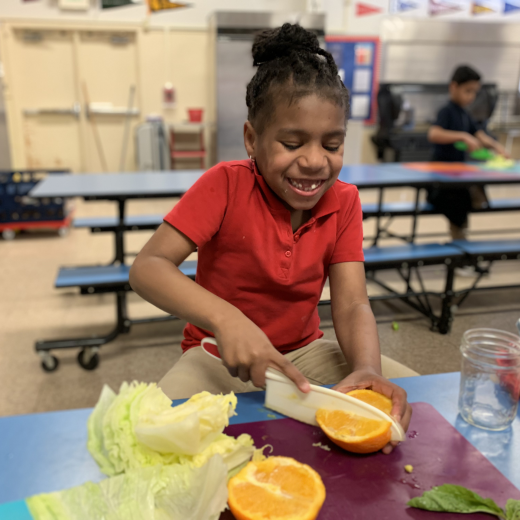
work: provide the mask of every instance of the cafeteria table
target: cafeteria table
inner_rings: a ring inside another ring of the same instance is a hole
[[[31,495],[63,489],[82,484],[87,481],[98,481],[104,478],[86,448],[87,434],[86,421],[92,409],[80,409],[0,418],[0,518],[8,520],[31,520],[30,516],[23,500]],[[392,380],[407,391],[410,403],[425,402],[430,404],[506,477],[516,488],[520,488],[520,413],[509,429],[499,432],[492,432],[476,428],[464,422],[458,414],[457,404],[460,374],[456,372],[396,379]],[[237,415],[231,418],[231,424],[249,423],[280,419],[281,416],[263,407],[264,392],[253,392],[238,395]]]
[[[182,196],[203,174],[203,170],[93,174],[50,175],[39,183],[29,194],[32,198],[81,197],[87,201],[107,200],[117,202],[119,219],[114,231],[115,245],[115,264],[124,264],[126,254],[124,244],[126,205],[127,200]],[[455,163],[440,165],[436,163],[386,163],[384,164],[344,166],[339,175],[339,180],[356,185],[360,189],[379,189],[375,240],[372,245],[376,245],[378,239],[386,228],[382,226],[384,197],[386,189],[409,187],[416,190],[411,230],[409,236],[403,237],[407,242],[414,243],[417,221],[420,211],[420,194],[422,189],[444,185],[452,186],[520,184],[520,165],[516,164],[511,170],[495,171],[475,164]],[[100,345],[110,341],[120,333],[129,331],[129,326],[133,321],[128,319],[125,291],[118,291],[116,302],[116,316],[118,321],[115,329],[107,336],[99,338],[74,338],[70,340],[46,340],[36,342],[36,349],[42,356],[43,364],[52,370],[58,365],[46,353],[53,348],[85,347],[97,349]],[[90,362],[98,350],[80,353],[82,367],[98,365]],[[141,323],[171,319],[167,316],[134,321]]]
[[[119,224],[115,232],[115,262],[123,265],[125,256],[124,241],[124,222],[126,211],[126,202],[131,199],[139,199],[180,197],[193,185],[204,172],[203,170],[187,170],[186,171],[95,174],[50,175],[42,181],[30,192],[29,196],[35,198],[46,198],[61,197],[65,198],[80,197],[88,201],[95,201],[104,200],[117,202],[118,210]]]
[[[119,225],[115,233],[115,262],[124,263],[125,254],[124,243],[124,220],[127,200],[181,196],[196,182],[205,170],[184,170],[168,172],[148,172],[97,174],[50,175],[39,183],[28,195],[33,198],[80,197],[88,201],[108,200],[117,202],[118,206]],[[377,237],[380,233],[380,218],[383,213],[384,194],[386,189],[408,187],[416,189],[415,209],[410,240],[414,241],[417,218],[420,212],[419,207],[420,194],[422,189],[441,186],[460,187],[475,185],[491,185],[520,184],[520,164],[509,170],[499,171],[490,170],[474,164],[456,163],[451,164],[452,171],[445,167],[440,169],[439,163],[384,163],[382,164],[343,166],[339,176],[341,181],[356,185],[358,189],[379,189],[377,227]]]

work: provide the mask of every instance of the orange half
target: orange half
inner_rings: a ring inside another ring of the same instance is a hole
[[[316,419],[322,430],[330,440],[342,448],[351,452],[364,454],[376,452],[384,447],[391,439],[391,421],[369,419],[356,414],[338,410],[331,410],[319,409],[316,414]]]
[[[375,407],[389,415],[390,415],[392,408],[392,402],[389,398],[384,395],[369,389],[357,389],[345,394],[362,401]]]
[[[309,466],[288,457],[270,457],[262,461],[252,461],[228,482],[228,504],[231,511],[237,520],[314,520],[317,516],[325,499],[325,488],[319,474]]]

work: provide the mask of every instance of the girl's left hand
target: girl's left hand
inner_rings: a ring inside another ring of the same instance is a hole
[[[391,414],[402,426],[405,432],[407,431],[410,421],[412,413],[412,408],[407,402],[407,395],[405,390],[371,370],[362,370],[355,370],[332,389],[346,394],[354,389],[371,389],[388,397],[392,400],[393,405]],[[385,446],[382,450],[384,454],[389,454],[399,442],[393,441]]]

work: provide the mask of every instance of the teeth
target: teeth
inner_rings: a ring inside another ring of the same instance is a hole
[[[289,182],[295,187],[303,191],[307,191],[307,192],[315,190],[315,189],[321,185],[321,181],[314,183],[310,186],[306,187],[304,187],[302,183],[297,181],[293,179],[289,179]]]

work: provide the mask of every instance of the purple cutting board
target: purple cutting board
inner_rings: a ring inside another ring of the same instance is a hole
[[[224,432],[234,437],[246,432],[251,435],[257,448],[268,444],[273,446],[273,455],[288,456],[313,467],[321,476],[326,488],[327,496],[318,520],[401,520],[406,518],[430,520],[437,518],[441,520],[490,520],[491,516],[483,514],[464,515],[448,513],[435,513],[406,507],[408,500],[437,485],[448,483],[462,485],[485,497],[492,498],[500,507],[504,507],[508,498],[520,499],[520,491],[428,403],[413,403],[414,411],[406,440],[391,455],[385,455],[380,452],[368,455],[356,455],[344,451],[328,440],[318,427],[310,426],[291,419],[283,419],[231,425]],[[328,452],[311,444],[319,442],[332,448]],[[233,515],[228,511],[221,515],[221,520],[234,519]],[[414,469],[412,474],[406,473],[403,467],[410,463]]]

